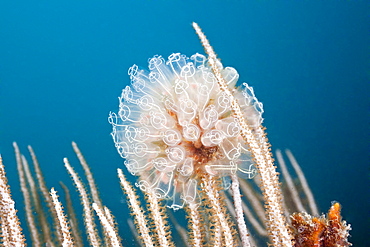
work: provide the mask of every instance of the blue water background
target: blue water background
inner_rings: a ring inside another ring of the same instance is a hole
[[[322,212],[326,212],[334,200],[343,204],[343,216],[352,225],[351,240],[356,246],[368,246],[369,220],[369,120],[370,37],[369,1],[127,1],[68,1],[0,1],[0,147],[20,217],[24,218],[12,145],[15,140],[28,158],[27,145],[32,145],[38,156],[48,184],[61,191],[58,181],[62,180],[75,192],[61,160],[68,156],[77,170],[82,173],[71,147],[71,141],[77,142],[91,165],[105,204],[116,214],[122,237],[127,231],[127,206],[118,184],[116,168],[123,167],[123,161],[116,152],[110,136],[111,128],[107,120],[108,112],[117,110],[120,91],[130,82],[126,70],[134,63],[147,67],[147,59],[157,54],[168,56],[174,51],[190,55],[203,50],[191,26],[192,21],[199,22],[225,66],[234,66],[240,74],[240,79],[252,85],[259,100],[264,103],[265,123],[273,148],[290,148],[302,166]],[[123,237],[129,246],[132,240]]]

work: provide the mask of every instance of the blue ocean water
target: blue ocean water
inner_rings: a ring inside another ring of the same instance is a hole
[[[352,226],[350,241],[356,246],[368,246],[369,219],[369,111],[370,45],[369,24],[369,1],[148,1],[37,1],[1,1],[0,6],[0,149],[20,216],[24,219],[12,144],[15,140],[27,156],[27,145],[32,145],[37,154],[48,184],[61,191],[58,181],[70,181],[61,159],[68,157],[76,168],[78,163],[71,147],[71,141],[77,142],[92,167],[104,201],[117,217],[121,236],[126,230],[127,209],[116,176],[116,167],[124,168],[110,136],[111,127],[107,120],[109,111],[117,111],[120,91],[130,82],[126,70],[134,63],[147,67],[147,59],[157,54],[167,56],[176,51],[189,55],[203,50],[191,26],[193,20],[201,26],[224,64],[238,69],[241,82],[246,81],[253,86],[258,99],[265,104],[265,124],[273,148],[290,148],[302,166],[322,212],[326,212],[334,199],[343,205],[342,215]]]

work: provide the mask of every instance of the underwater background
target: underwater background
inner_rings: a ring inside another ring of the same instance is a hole
[[[16,141],[28,158],[27,145],[32,145],[37,155],[48,185],[63,194],[58,181],[63,181],[75,192],[62,160],[66,156],[78,172],[82,172],[71,146],[71,140],[77,143],[91,166],[103,200],[116,217],[121,236],[127,247],[134,243],[127,234],[127,204],[121,191],[116,173],[117,167],[124,168],[110,135],[111,127],[107,120],[109,111],[117,111],[120,91],[130,83],[127,70],[134,63],[146,69],[148,58],[158,54],[166,57],[176,51],[189,56],[197,52],[205,54],[191,25],[194,20],[201,26],[224,65],[236,68],[240,75],[240,83],[246,81],[253,87],[257,97],[264,105],[264,121],[273,149],[291,149],[305,173],[321,212],[327,212],[333,200],[341,202],[343,218],[352,225],[350,242],[357,246],[369,246],[370,204],[369,156],[370,92],[370,10],[369,1],[129,1],[114,1],[0,1],[0,150],[22,224],[25,230],[23,199],[20,193],[12,142]]]

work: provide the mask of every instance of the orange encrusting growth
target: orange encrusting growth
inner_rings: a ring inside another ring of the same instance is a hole
[[[345,221],[341,221],[341,217],[340,212],[341,207],[339,203],[335,202],[329,210],[327,217],[323,216],[319,217],[313,217],[306,213],[296,213],[291,216],[292,221],[292,225],[294,230],[295,247],[326,247],[330,246],[341,247],[351,246],[352,244],[347,241],[349,235],[348,231],[351,229],[349,224],[348,226]]]

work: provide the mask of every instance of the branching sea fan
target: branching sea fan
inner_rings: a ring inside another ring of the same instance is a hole
[[[111,112],[108,120],[113,126],[112,135],[118,152],[125,160],[125,164],[129,172],[140,177],[136,185],[144,191],[153,190],[158,197],[167,199],[169,207],[176,209],[183,207],[184,202],[196,202],[198,188],[202,176],[209,175],[224,178],[223,186],[227,189],[229,174],[235,174],[243,178],[252,178],[256,173],[248,148],[240,134],[240,126],[234,117],[230,105],[230,98],[220,89],[212,70],[208,65],[206,57],[200,54],[194,54],[189,58],[179,53],[169,55],[167,62],[162,56],[155,56],[149,60],[149,71],[140,70],[137,65],[132,66],[128,72],[132,84],[123,89],[122,94],[119,98],[119,110],[118,114]],[[262,105],[256,98],[252,88],[245,83],[239,88],[235,87],[239,76],[236,70],[230,67],[223,68],[219,62],[220,70],[234,96],[238,100],[244,117],[256,132],[261,123],[263,110]]]

